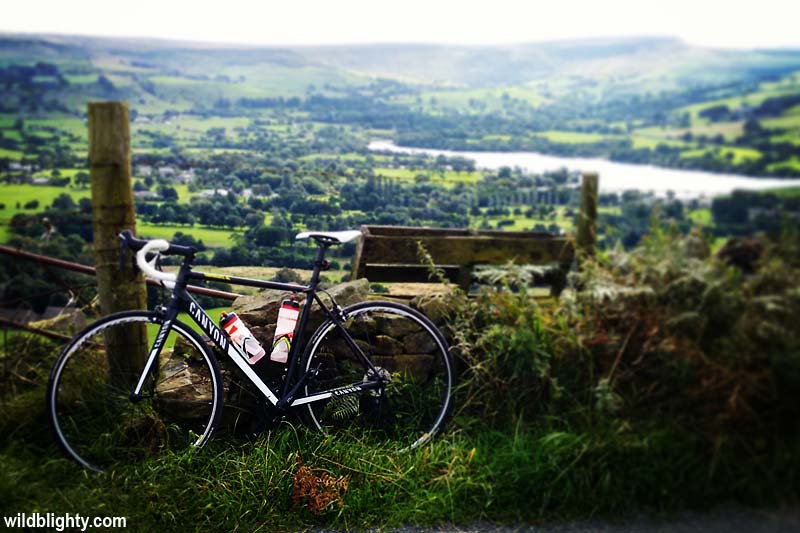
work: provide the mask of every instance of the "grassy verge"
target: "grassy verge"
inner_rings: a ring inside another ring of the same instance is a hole
[[[314,435],[302,427],[285,424],[254,441],[219,440],[199,451],[160,457],[100,475],[87,474],[62,457],[54,445],[44,441],[35,444],[13,439],[0,454],[4,467],[0,473],[0,494],[4,514],[39,511],[93,515],[122,515],[128,517],[128,526],[135,530],[235,530],[286,531],[318,526],[341,528],[389,527],[412,524],[468,523],[481,519],[515,523],[550,521],[597,516],[621,516],[645,510],[658,515],[679,509],[704,509],[716,503],[736,501],[772,504],[786,496],[785,488],[797,485],[796,449],[786,448],[783,454],[746,461],[726,442],[713,451],[694,435],[671,431],[663,426],[632,428],[566,424],[543,421],[525,430],[454,429],[426,448],[397,456],[389,446]],[[301,476],[343,480],[339,487],[305,498],[295,487]],[[331,502],[319,512],[314,497]]]

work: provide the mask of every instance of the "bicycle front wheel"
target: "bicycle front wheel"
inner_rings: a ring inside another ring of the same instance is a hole
[[[341,432],[392,439],[398,443],[400,450],[412,449],[429,441],[444,425],[451,411],[454,382],[453,364],[446,341],[436,327],[422,314],[404,305],[391,302],[365,302],[344,309],[345,320],[342,329],[329,320],[319,327],[307,346],[302,365],[305,371],[318,370],[315,376],[310,378],[305,388],[306,395],[336,390],[329,398],[307,404],[307,410],[312,426],[323,432]],[[347,388],[356,383],[364,383],[374,380],[376,371],[386,385],[352,394]],[[354,353],[344,335],[343,329],[372,363],[372,368]]]
[[[190,446],[202,446],[210,437],[222,411],[223,393],[222,380],[217,361],[200,336],[182,322],[174,321],[151,373],[145,379],[141,399],[132,399],[131,395],[141,375],[147,355],[164,320],[152,312],[132,311],[110,315],[96,322],[75,337],[59,357],[51,373],[47,394],[47,409],[59,446],[72,458],[86,468],[101,471],[116,463],[131,461],[170,450],[174,451]]]

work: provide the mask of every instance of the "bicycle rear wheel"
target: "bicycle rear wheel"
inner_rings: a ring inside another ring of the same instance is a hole
[[[146,356],[163,322],[162,318],[151,312],[134,311],[114,314],[97,321],[75,337],[63,351],[52,370],[47,392],[47,409],[59,446],[72,458],[86,468],[101,471],[116,463],[129,461],[170,450],[177,450],[190,446],[202,446],[210,437],[222,411],[223,391],[221,375],[216,359],[198,334],[179,321],[174,321],[159,358],[142,389],[143,400],[131,401],[131,396],[143,368],[131,368],[119,362],[138,356]]]
[[[346,389],[327,399],[307,404],[306,408],[312,426],[323,432],[350,433],[355,436],[365,435],[395,440],[401,450],[412,449],[429,441],[445,424],[452,408],[452,392],[455,382],[452,359],[446,342],[436,327],[423,315],[407,306],[391,302],[365,302],[344,309],[344,329],[370,360],[375,371],[363,362],[348,345],[340,328],[328,321],[321,325],[308,344],[301,367],[305,371],[319,368],[318,374],[309,380],[305,388],[306,395],[334,389]],[[367,390],[352,394],[346,390],[355,383],[365,383],[374,378],[375,372],[384,379],[385,385],[375,390]]]

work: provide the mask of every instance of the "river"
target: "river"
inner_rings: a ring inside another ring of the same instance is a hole
[[[800,186],[800,179],[760,178],[700,171],[673,169],[644,165],[614,162],[595,158],[568,158],[532,152],[487,152],[455,151],[402,147],[385,140],[376,140],[369,143],[368,150],[397,153],[460,156],[474,160],[478,168],[495,170],[501,167],[519,167],[529,172],[540,173],[565,167],[571,170],[599,172],[601,192],[621,192],[627,190],[651,191],[659,196],[665,196],[670,190],[679,198],[706,198],[729,193],[735,189],[760,190],[793,186]]]

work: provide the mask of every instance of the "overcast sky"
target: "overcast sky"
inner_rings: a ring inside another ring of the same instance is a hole
[[[398,0],[392,1],[370,0],[191,0],[5,0],[0,19],[0,31],[160,38],[229,43],[268,44],[311,44],[407,42],[478,44],[529,42],[546,40],[614,36],[665,35],[679,37],[692,44],[731,48],[800,47],[800,0],[554,0]]]

